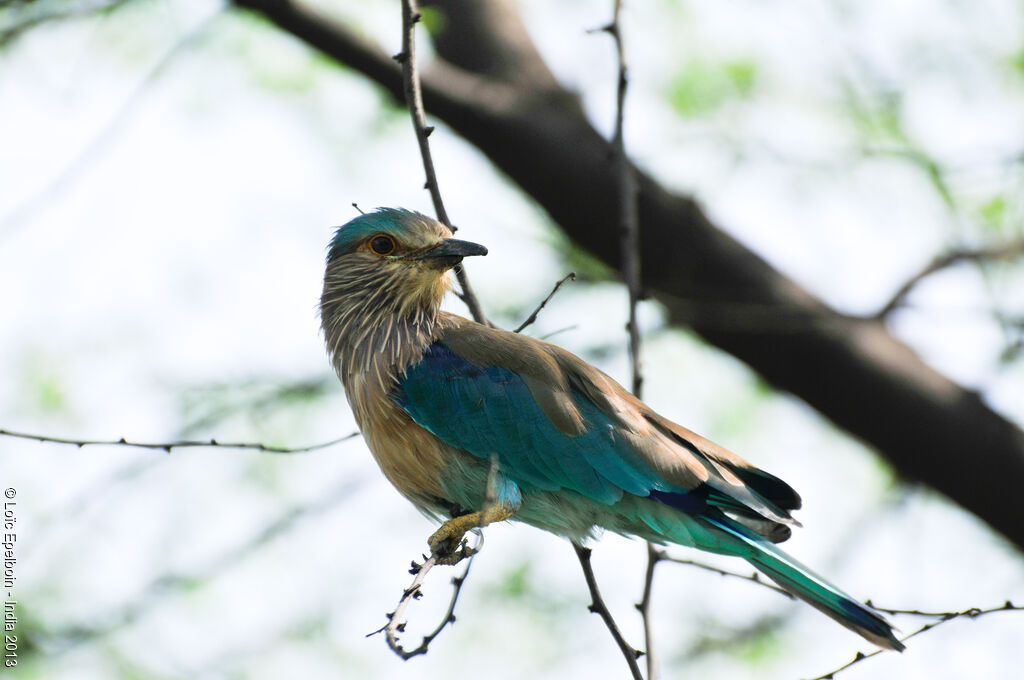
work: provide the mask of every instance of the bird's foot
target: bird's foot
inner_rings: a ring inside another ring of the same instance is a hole
[[[436,558],[436,564],[443,565],[454,565],[462,560],[475,554],[478,550],[470,547],[464,537],[466,532],[478,526],[479,518],[474,516],[479,513],[474,513],[446,521],[441,527],[428,538],[428,543],[433,554]]]
[[[477,550],[468,546],[463,537],[467,532],[475,528],[483,527],[493,522],[508,519],[514,513],[514,509],[498,505],[489,507],[482,511],[471,513],[450,519],[443,523],[441,527],[430,536],[428,540],[432,553],[436,558],[436,564],[453,565],[475,554]]]

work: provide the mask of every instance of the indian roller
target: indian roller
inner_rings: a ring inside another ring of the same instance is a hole
[[[670,543],[743,558],[787,591],[883,649],[904,649],[882,616],[844,593],[775,546],[790,537],[791,511],[800,508],[801,498],[788,484],[714,443],[656,413],[603,372],[554,344],[483,325],[439,309],[443,297],[452,285],[451,271],[467,256],[487,255],[486,247],[455,238],[445,225],[416,212],[385,208],[359,216],[337,229],[329,246],[320,312],[327,350],[369,448],[387,479],[422,512],[436,519],[449,518],[428,540],[433,552],[451,557],[467,531],[496,521],[514,519],[581,543],[599,528],[661,544]]]

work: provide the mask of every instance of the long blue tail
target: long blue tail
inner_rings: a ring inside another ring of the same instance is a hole
[[[768,541],[727,519],[722,520],[704,517],[704,519],[742,542],[749,549],[736,552],[788,592],[806,602],[842,625],[882,648],[902,651],[905,647],[894,635],[892,626],[879,614],[847,595]]]

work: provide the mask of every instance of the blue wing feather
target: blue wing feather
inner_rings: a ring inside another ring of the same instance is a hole
[[[484,459],[497,455],[502,473],[526,489],[533,488],[545,490],[565,489],[575,491],[601,503],[612,504],[621,499],[624,492],[647,497],[655,489],[659,498],[687,495],[686,490],[664,481],[622,438],[615,435],[615,423],[580,392],[574,390],[572,396],[585,424],[584,431],[575,436],[567,434],[555,426],[537,403],[523,379],[514,372],[498,366],[478,366],[458,355],[442,342],[435,342],[428,349],[421,361],[409,367],[396,386],[394,399],[417,423],[451,445]]]

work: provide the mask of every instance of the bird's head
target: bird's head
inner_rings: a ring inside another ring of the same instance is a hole
[[[323,291],[320,308],[323,327],[329,347],[360,329],[399,323],[421,326],[436,318],[441,299],[451,286],[451,270],[467,256],[486,255],[487,249],[481,245],[452,238],[452,232],[443,224],[419,213],[400,209],[383,208],[361,215],[338,228],[329,246]]]

